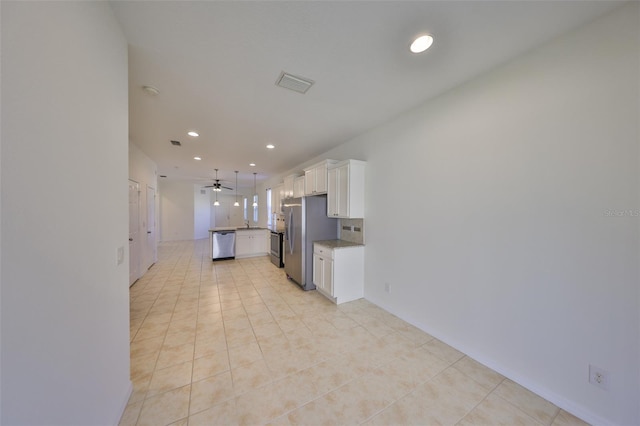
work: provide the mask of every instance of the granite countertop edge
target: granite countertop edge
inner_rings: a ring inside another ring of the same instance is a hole
[[[248,228],[242,227],[216,227],[218,228],[209,229],[210,234],[211,233],[215,232],[234,231],[251,231],[268,230],[268,228],[258,227],[252,227]]]
[[[315,244],[319,244],[332,249],[346,248],[355,247],[364,247],[364,244],[351,242],[350,241],[334,239],[335,240],[321,240],[312,242]]]

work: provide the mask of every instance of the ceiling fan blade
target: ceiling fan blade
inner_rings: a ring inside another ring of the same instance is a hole
[[[223,186],[221,186],[221,188],[229,190],[233,190],[234,189],[229,187]]]

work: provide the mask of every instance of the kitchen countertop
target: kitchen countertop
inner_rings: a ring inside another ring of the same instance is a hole
[[[343,240],[339,240],[335,239],[336,240],[326,240],[314,241],[314,244],[319,244],[331,249],[342,248],[355,247],[364,246],[364,244],[355,243]]]
[[[263,230],[267,230],[267,228],[259,227],[252,227],[248,228],[244,227],[217,227],[209,230],[210,233],[216,232],[231,231],[244,231]]]

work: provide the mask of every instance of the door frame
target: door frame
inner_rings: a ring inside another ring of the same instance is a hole
[[[139,237],[141,228],[140,225],[140,185],[136,180],[128,179],[129,205],[129,223],[130,227],[129,232],[129,286],[133,285],[141,276],[140,247],[139,241],[141,238]],[[131,198],[130,199],[132,187],[136,191],[135,210],[136,217],[132,219]],[[137,231],[136,235],[132,235],[131,224],[135,223],[137,227]]]

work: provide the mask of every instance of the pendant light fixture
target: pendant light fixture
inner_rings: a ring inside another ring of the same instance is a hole
[[[215,202],[212,204],[215,206],[219,206],[220,204],[218,200],[218,193],[220,190],[220,188],[216,186],[214,186],[213,190],[214,190],[216,197]],[[219,183],[218,178],[218,169],[215,169],[216,175],[216,184],[218,184]]]
[[[238,187],[238,171],[235,171],[236,178],[235,193],[235,200],[234,205],[235,207],[239,207],[240,205],[238,201],[237,193]]]
[[[254,198],[253,207],[257,207],[258,206],[257,199],[256,180],[256,176],[257,174],[255,171],[254,174]]]
[[[215,183],[213,186],[213,191],[220,192],[222,191],[221,186],[219,182],[218,175],[218,169],[215,169],[216,174]]]

